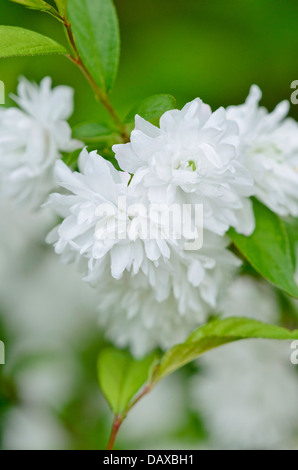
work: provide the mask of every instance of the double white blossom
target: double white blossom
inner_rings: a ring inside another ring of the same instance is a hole
[[[82,146],[81,142],[71,139],[71,128],[66,121],[71,115],[73,111],[73,89],[62,85],[51,90],[51,78],[44,78],[39,86],[22,78],[18,87],[18,96],[13,98],[20,108],[0,108],[0,188],[2,194],[32,208],[37,208],[44,202],[48,194],[54,187],[53,168],[56,160],[61,158],[61,151],[70,152]]]
[[[79,167],[80,173],[71,171],[63,162],[57,162],[55,172],[58,183],[67,190],[67,194],[54,194],[50,196],[49,204],[64,220],[48,237],[49,242],[54,243],[56,252],[61,255],[64,262],[76,261],[83,271],[84,279],[94,285],[100,293],[100,301],[101,323],[105,325],[108,337],[121,346],[130,345],[135,355],[142,355],[157,346],[165,348],[185,339],[191,330],[206,320],[208,313],[215,308],[219,295],[229,276],[239,264],[239,260],[226,249],[227,240],[205,230],[203,247],[197,251],[186,251],[181,248],[179,241],[159,239],[150,240],[142,237],[143,217],[137,213],[132,215],[127,212],[119,214],[117,205],[119,196],[126,196],[128,203],[140,199],[140,193],[136,186],[129,184],[130,175],[116,171],[112,165],[94,152],[89,153],[84,149],[79,158]],[[125,220],[128,231],[125,238],[109,237],[110,229],[116,223],[120,226]],[[108,203],[117,209],[110,217],[98,210]],[[146,201],[146,191],[141,198]]]
[[[55,250],[67,262],[77,259],[85,271],[87,281],[95,284],[102,276],[104,263],[107,257],[109,261],[109,267],[112,277],[116,279],[120,278],[125,270],[130,271],[135,275],[141,269],[145,274],[149,274],[149,262],[157,262],[161,257],[170,258],[170,251],[167,240],[146,238],[144,233],[147,223],[147,216],[137,210],[137,202],[139,202],[139,194],[134,192],[134,187],[129,185],[130,175],[116,170],[111,163],[99,156],[95,150],[89,154],[85,148],[79,156],[78,164],[80,172],[73,172],[61,161],[57,162],[55,172],[57,183],[69,192],[65,194],[53,193],[49,199],[49,204],[64,219],[62,223],[52,231],[48,238],[49,242],[55,243]],[[134,205],[136,210],[130,212],[129,208]],[[126,208],[121,205],[123,198],[126,204]]]
[[[134,174],[134,180],[147,188],[150,201],[171,204],[175,202],[180,203],[203,204],[204,210],[204,227],[222,236],[231,227],[235,227],[237,231],[249,236],[254,230],[254,217],[249,198],[254,192],[252,177],[244,165],[238,153],[238,126],[226,117],[226,112],[222,107],[212,114],[210,107],[197,98],[180,110],[172,110],[164,113],[160,120],[160,129],[154,126],[140,117],[136,116],[135,129],[132,133],[130,143],[114,145],[113,149],[120,167],[127,172]]]
[[[263,107],[259,107],[259,102],[262,96],[260,89],[254,85],[251,89],[249,95],[244,104],[237,106],[232,106],[227,109],[227,116],[238,124],[240,131],[240,153],[243,157],[245,164],[255,179],[256,197],[273,211],[282,216],[298,216],[298,123],[290,118],[286,118],[289,110],[289,103],[285,101],[281,102],[271,114]]]

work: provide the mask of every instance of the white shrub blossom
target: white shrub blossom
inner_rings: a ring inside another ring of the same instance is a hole
[[[67,194],[54,194],[50,196],[49,205],[65,220],[48,235],[48,241],[54,243],[56,251],[66,263],[76,261],[84,275],[84,279],[94,285],[100,294],[100,322],[104,325],[108,337],[121,346],[131,346],[134,354],[140,356],[158,346],[165,348],[185,339],[191,330],[206,320],[209,312],[216,307],[220,293],[239,263],[238,259],[226,249],[228,240],[205,230],[203,247],[196,251],[184,251],[178,240],[167,240],[142,238],[142,230],[144,219],[141,214],[117,211],[109,216],[98,212],[98,208],[107,203],[118,209],[118,195],[126,196],[128,203],[140,199],[140,191],[132,184],[128,184],[130,178],[128,174],[116,171],[112,165],[94,152],[89,153],[84,149],[79,158],[79,168],[81,173],[73,172],[62,162],[57,162],[55,173],[59,184],[67,190]],[[115,223],[121,227],[125,220],[128,236],[122,239],[117,237],[109,238],[110,232]],[[142,196],[145,202],[146,191]]]
[[[81,142],[71,139],[71,128],[66,121],[71,115],[73,111],[73,89],[62,85],[51,90],[51,79],[47,77],[43,79],[39,86],[22,78],[18,87],[18,96],[13,98],[20,108],[0,108],[0,189],[2,194],[32,208],[37,208],[44,202],[48,194],[54,187],[53,168],[56,160],[61,158],[61,151],[70,152],[82,146]]]
[[[61,161],[57,162],[55,172],[57,183],[63,188],[68,190],[68,194],[55,193],[50,196],[48,204],[64,219],[60,226],[55,228],[49,236],[48,241],[55,243],[55,250],[66,262],[77,260],[81,265],[85,264],[87,280],[95,284],[101,278],[103,261],[107,255],[109,259],[109,269],[114,279],[120,278],[125,270],[132,271],[135,275],[140,269],[147,274],[150,268],[149,261],[158,261],[160,257],[170,258],[170,250],[166,240],[159,239],[153,240],[143,237],[143,228],[146,232],[146,224],[147,218],[137,210],[130,213],[130,208],[139,202],[139,194],[135,192],[133,186],[128,185],[131,175],[116,170],[111,163],[99,156],[95,150],[89,154],[85,148],[80,154],[78,163],[80,172],[73,172]],[[125,197],[127,210],[119,204],[119,197]]]
[[[271,114],[263,107],[258,107],[262,94],[259,88],[254,85],[251,89],[249,95],[244,104],[237,106],[230,106],[227,110],[227,116],[238,124],[240,131],[240,153],[245,160],[245,164],[255,179],[256,197],[276,213],[282,216],[292,215],[297,218],[298,214],[298,123],[290,118],[286,118],[289,110],[289,103],[285,101],[281,102]]]
[[[79,148],[83,144],[71,138],[71,129],[66,121],[73,111],[73,91],[67,87],[51,88],[51,79],[45,78],[38,87],[22,78],[15,99],[20,108],[0,109],[0,143],[1,191],[32,207],[40,205],[55,185],[60,186],[60,192],[51,194],[47,204],[64,220],[48,234],[48,242],[53,244],[64,263],[76,262],[83,275],[83,279],[95,287],[100,297],[100,322],[109,338],[119,346],[129,346],[135,355],[140,356],[157,347],[165,349],[184,340],[192,330],[207,320],[211,312],[219,311],[219,301],[240,261],[228,249],[229,239],[224,235],[230,227],[247,236],[253,232],[255,224],[250,197],[254,192],[254,178],[257,186],[257,196],[262,200],[261,186],[272,193],[272,199],[267,198],[267,205],[272,208],[275,199],[281,195],[272,186],[274,182],[285,197],[279,199],[279,208],[288,206],[288,213],[295,214],[294,186],[290,184],[284,188],[279,170],[288,168],[292,183],[296,182],[296,169],[288,164],[295,161],[296,138],[293,133],[296,125],[291,119],[280,122],[285,112],[285,104],[281,104],[274,113],[270,114],[258,107],[259,91],[254,87],[245,105],[214,112],[198,98],[180,110],[168,111],[160,118],[160,129],[136,115],[136,126],[131,135],[131,142],[113,146],[119,165],[125,171],[117,171],[112,164],[101,157],[94,151],[90,153],[84,148],[78,159],[78,171],[74,172],[61,161],[61,152]],[[191,226],[186,227],[185,219],[173,216],[173,228],[170,234],[168,225],[172,204],[181,209],[186,205],[203,205],[203,220],[198,220],[192,215]],[[205,237],[200,249],[189,251],[186,241],[199,239],[201,234]],[[269,171],[268,159],[280,167]],[[273,159],[276,148],[284,159]],[[257,165],[269,172],[260,174]],[[154,205],[161,209],[152,211]]]
[[[160,128],[154,126],[140,117],[136,116],[135,129],[132,133],[130,143],[112,146],[121,169],[134,174],[134,179],[147,187],[150,201],[170,204],[174,202],[182,203],[203,204],[204,210],[204,227],[222,236],[231,226],[241,233],[249,235],[254,231],[254,218],[249,198],[254,192],[252,177],[238,154],[238,129],[236,124],[227,118],[226,112],[222,107],[212,114],[210,107],[196,98],[181,110],[173,110],[165,112],[160,120]]]

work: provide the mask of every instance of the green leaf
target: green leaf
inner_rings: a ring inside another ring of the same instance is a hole
[[[119,414],[123,412],[133,397],[147,380],[150,374],[151,367],[155,360],[155,355],[150,355],[139,361],[133,358],[128,352],[109,347],[105,349],[100,353],[98,361],[98,376],[100,386],[113,412]]]
[[[120,36],[117,16],[115,8],[112,0],[68,0],[68,14],[74,35],[78,51],[86,67],[99,87],[104,91],[109,91],[113,86],[118,68],[120,48]]]
[[[73,128],[73,136],[78,139],[88,143],[93,143],[100,142],[104,141],[112,135],[114,131],[107,127],[98,123],[90,122],[79,124]]]
[[[298,339],[298,330],[292,331],[273,325],[266,324],[258,321],[246,318],[230,317],[230,318],[219,320],[217,319],[210,322],[192,333],[185,343],[175,346],[165,353],[154,377],[154,383],[156,383],[169,374],[195,359],[207,351],[228,343],[243,339],[256,338],[283,340],[287,340]]]
[[[82,149],[77,149],[72,152],[68,153],[64,153],[62,159],[64,163],[68,166],[74,171],[78,171],[78,159]]]
[[[147,98],[138,104],[134,106],[128,114],[125,121],[128,122],[133,122],[136,114],[140,115],[143,118],[150,121],[150,120],[159,119],[164,112],[171,110],[176,108],[176,101],[174,97],[170,95],[166,94],[158,94]]]
[[[228,233],[237,248],[254,268],[258,272],[273,284],[283,290],[291,296],[298,297],[298,287],[295,282],[294,277],[295,270],[292,249],[284,224],[279,217],[255,199],[253,202],[256,221],[256,228],[254,232],[250,237],[246,237],[237,233],[232,228]]]
[[[57,6],[58,10],[62,17],[64,17],[66,13],[67,9],[67,0],[55,0],[55,2]]]
[[[35,32],[18,27],[10,26],[0,26],[0,58],[3,58],[19,56],[28,56],[52,54],[66,54],[67,52],[65,48],[50,38],[47,37]]]
[[[12,2],[17,3],[26,7],[33,10],[36,10],[48,13],[57,19],[61,21],[61,20],[57,11],[53,7],[43,0],[11,0]]]
[[[292,257],[293,260],[293,264],[296,268],[297,258],[296,260],[296,255],[298,244],[298,219],[292,218],[288,218],[284,223],[289,239]]]
[[[29,8],[43,11],[48,11],[53,8],[49,5],[49,4],[42,0],[11,0],[12,2],[20,4]]]

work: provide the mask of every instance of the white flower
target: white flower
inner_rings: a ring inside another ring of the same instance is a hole
[[[61,151],[70,152],[82,146],[80,142],[71,139],[71,129],[66,121],[73,112],[73,89],[62,85],[51,90],[51,78],[42,79],[40,86],[21,78],[18,88],[18,96],[13,98],[20,108],[0,108],[0,166],[1,172],[0,185],[2,194],[15,199],[19,203],[24,203],[32,208],[37,208],[44,202],[48,194],[54,187],[53,168],[56,160],[61,158]]]
[[[84,273],[84,279],[96,287],[100,295],[101,324],[105,326],[108,337],[121,346],[130,345],[135,355],[139,356],[158,346],[166,348],[180,341],[184,341],[191,330],[206,320],[208,313],[215,308],[220,292],[232,273],[239,264],[239,260],[226,249],[227,240],[205,230],[203,248],[195,251],[183,251],[179,240],[151,239],[145,237],[144,222],[146,217],[137,211],[123,211],[119,207],[119,196],[126,198],[128,208],[133,202],[142,200],[146,203],[146,192],[138,191],[134,185],[128,185],[130,175],[118,171],[108,162],[94,152],[83,150],[79,158],[79,168],[82,173],[73,172],[62,162],[57,162],[55,171],[58,183],[69,193],[50,195],[49,204],[65,220],[48,235],[48,242],[54,243],[56,251],[66,263],[75,261]],[[120,226],[120,234],[128,235],[123,238],[117,236],[109,237],[115,226]],[[114,210],[105,214],[99,210],[107,205]]]
[[[48,241],[55,244],[55,252],[62,255],[62,260],[66,262],[77,261],[85,271],[86,280],[95,284],[102,276],[106,258],[109,260],[109,269],[114,278],[119,279],[125,270],[130,271],[135,274],[141,269],[144,273],[148,273],[150,261],[157,262],[161,257],[170,258],[170,251],[167,240],[145,238],[147,216],[138,211],[138,206],[133,210],[134,205],[140,202],[140,196],[129,183],[130,175],[116,170],[111,163],[105,160],[94,151],[89,154],[85,148],[79,156],[78,164],[80,172],[73,172],[61,161],[57,162],[55,170],[57,183],[69,192],[65,194],[51,194],[48,203],[58,214],[64,218],[63,222],[49,234]],[[126,207],[121,206],[122,200]]]
[[[184,342],[190,333],[207,320],[210,313],[215,311],[219,300],[239,264],[239,260],[230,252],[225,249],[225,239],[209,233],[210,238],[209,243],[205,235],[204,245],[201,250],[194,252],[172,252],[170,260],[160,262],[158,267],[151,265],[148,277],[141,272],[133,276],[127,273],[119,280],[115,280],[106,274],[102,276],[102,280],[98,287],[100,298],[99,308],[100,316],[100,324],[104,327],[107,337],[120,347],[129,346],[133,354],[139,357],[158,347],[165,350],[178,343]]]
[[[200,365],[203,369],[201,374],[193,379],[191,390],[193,406],[204,419],[210,438],[210,443],[214,448],[251,449],[274,449],[290,445],[298,429],[298,379],[295,368],[290,362],[290,344],[286,342],[259,340],[246,340],[211,351],[200,359]],[[275,295],[268,286],[245,277],[239,279],[231,286],[227,302],[224,307],[224,316],[240,316],[249,314],[252,318],[269,321],[276,320],[278,315],[278,309]]]
[[[136,115],[136,126],[131,135],[131,143],[114,145],[113,149],[120,167],[127,172],[134,174],[134,179],[148,188],[150,202],[155,202],[203,204],[204,212],[204,227],[222,236],[230,226],[234,227],[241,233],[249,235],[254,231],[254,218],[249,198],[253,193],[253,179],[242,163],[237,153],[238,137],[238,129],[235,123],[227,119],[225,110],[221,108],[212,114],[210,107],[199,99],[195,99],[180,110],[167,111],[160,119],[160,128],[155,127]]]
[[[256,197],[273,211],[282,216],[290,215],[298,217],[298,125],[292,118],[285,119],[289,109],[289,103],[285,101],[281,102],[271,114],[263,107],[258,107],[262,95],[260,89],[254,85],[251,89],[249,95],[244,104],[237,106],[232,106],[227,109],[228,117],[236,121],[240,129],[240,151],[249,170],[255,179]]]

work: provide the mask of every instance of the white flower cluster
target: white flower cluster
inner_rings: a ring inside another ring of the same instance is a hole
[[[128,201],[135,201],[140,197],[140,192],[133,183],[128,186],[129,175],[115,170],[113,166],[94,152],[89,153],[84,149],[79,158],[79,172],[73,172],[62,162],[57,163],[55,171],[57,181],[63,189],[68,190],[68,194],[51,194],[49,204],[65,220],[48,235],[48,242],[55,243],[55,249],[65,263],[75,261],[84,274],[84,279],[96,287],[100,294],[100,321],[105,326],[108,336],[120,346],[130,345],[134,354],[139,356],[158,346],[166,348],[184,339],[196,326],[205,321],[209,311],[216,308],[218,297],[239,261],[233,254],[226,249],[227,239],[206,231],[203,246],[199,251],[186,251],[181,248],[178,240],[142,239],[142,217],[138,212],[133,215],[123,212],[121,221],[126,218],[128,228],[134,228],[133,237],[119,238],[108,238],[109,227],[114,216],[98,215],[98,208],[102,203],[117,207],[119,195],[125,195]],[[144,200],[147,192],[143,190],[141,196]],[[98,226],[103,233],[98,236]]]
[[[18,203],[25,204],[29,207],[38,208],[46,199],[48,195],[55,187],[53,170],[56,160],[61,158],[61,151],[70,152],[82,147],[82,143],[71,139],[71,128],[66,121],[71,115],[73,111],[73,89],[62,85],[51,90],[51,78],[45,77],[39,87],[23,78],[20,81],[18,88],[18,96],[12,97],[20,108],[8,108],[0,107],[0,192],[6,196],[14,198]]]
[[[252,86],[250,93],[245,103],[240,106],[232,106],[228,108],[227,113],[228,117],[236,121],[240,131],[240,152],[245,160],[245,164],[252,175],[255,183],[255,194],[257,198],[270,208],[274,212],[282,216],[298,216],[298,127],[297,122],[290,118],[285,118],[289,110],[289,101],[282,101],[271,114],[263,107],[258,107],[262,94],[258,86]]]
[[[280,215],[298,215],[297,169],[295,165],[298,157],[298,125],[285,117],[286,105],[282,104],[271,114],[258,106],[260,91],[254,86],[245,105],[213,111],[198,98],[179,110],[168,111],[160,118],[160,127],[156,127],[137,115],[129,143],[115,145],[113,149],[121,171],[117,171],[112,164],[94,152],[81,151],[78,164],[79,171],[73,173],[60,159],[60,151],[78,147],[80,143],[71,140],[70,129],[65,121],[71,113],[71,92],[63,86],[51,91],[49,79],[45,79],[39,88],[22,80],[17,101],[24,111],[12,109],[2,110],[0,116],[0,164],[3,169],[3,181],[9,194],[38,205],[53,184],[52,171],[55,162],[55,180],[62,192],[51,195],[48,204],[64,221],[49,234],[48,240],[65,263],[75,262],[83,272],[84,279],[96,287],[100,295],[100,321],[110,338],[119,346],[129,346],[135,355],[140,356],[156,347],[166,348],[185,339],[191,330],[206,320],[211,312],[217,309],[219,300],[240,262],[228,249],[229,239],[226,234],[230,227],[249,237],[254,231],[255,223],[250,196],[254,195]],[[184,208],[192,222],[186,229]],[[196,218],[198,207],[203,208],[203,216]],[[189,241],[200,241],[196,250]],[[174,230],[168,230],[170,217]],[[152,206],[159,207],[159,211],[151,211]]]
[[[127,144],[115,145],[113,149],[120,167],[124,170],[133,174],[140,185],[147,189],[150,202],[166,203],[170,204],[174,202],[184,203],[203,204],[204,212],[204,227],[222,236],[230,227],[234,227],[241,233],[250,235],[254,228],[254,220],[249,198],[254,193],[254,183],[251,175],[244,165],[238,151],[239,138],[237,124],[228,118],[226,111],[222,107],[212,114],[211,108],[199,99],[195,99],[181,110],[168,111],[160,118],[160,129],[154,126],[137,116],[135,129],[131,135],[131,142]]]

